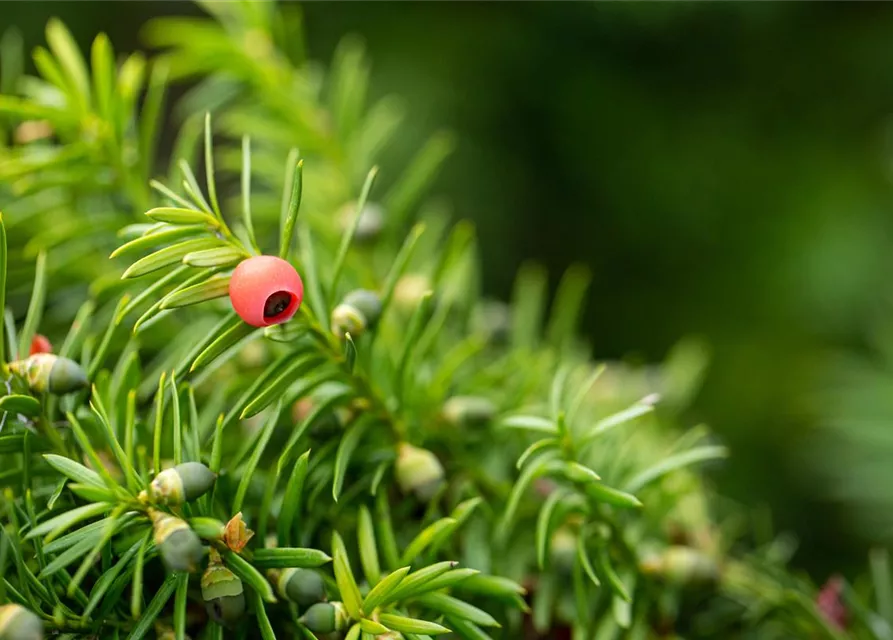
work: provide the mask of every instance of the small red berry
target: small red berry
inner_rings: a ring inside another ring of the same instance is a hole
[[[257,256],[245,260],[238,265],[232,275],[229,286],[229,294],[232,305],[237,314],[247,323],[253,326],[260,327],[283,323],[292,318],[299,308],[303,298],[303,282],[295,269],[288,261],[272,256]]]
[[[832,624],[839,629],[843,630],[847,627],[848,612],[843,602],[842,597],[844,583],[840,576],[832,576],[821,589],[816,599],[816,603],[825,618]]]
[[[33,338],[31,343],[29,355],[34,355],[40,353],[52,353],[52,345],[46,337],[40,334],[36,334]]]

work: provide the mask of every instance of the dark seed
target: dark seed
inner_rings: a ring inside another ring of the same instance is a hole
[[[292,298],[291,294],[287,292],[276,292],[269,297],[265,303],[264,312],[264,317],[274,317],[280,314],[287,309],[291,302]]]

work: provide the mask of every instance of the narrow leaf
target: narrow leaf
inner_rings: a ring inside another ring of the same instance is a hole
[[[350,459],[360,442],[363,436],[371,423],[370,420],[361,419],[356,421],[350,426],[342,437],[338,447],[335,462],[334,477],[332,493],[333,499],[337,502],[343,486],[344,479]]]
[[[155,221],[176,225],[202,225],[214,228],[218,226],[217,222],[211,215],[189,208],[159,207],[147,211],[145,215]]]
[[[250,563],[239,555],[228,550],[224,555],[225,565],[251,588],[255,590],[265,602],[274,603],[277,601],[271,586],[264,576]]]
[[[410,564],[412,560],[421,554],[435,538],[437,538],[444,530],[453,529],[457,522],[456,519],[450,517],[443,518],[431,524],[418,534],[407,547],[402,556],[401,564]]]
[[[478,608],[461,600],[442,593],[430,593],[416,599],[415,601],[425,607],[447,616],[464,619],[480,626],[489,627],[500,627],[499,623],[489,614]]]
[[[344,543],[340,536],[337,532],[333,532],[332,537],[333,564],[335,577],[342,600],[350,616],[355,619],[363,618],[362,603],[362,598],[352,572]]]
[[[295,224],[299,212],[302,197],[303,175],[303,160],[298,160],[291,174],[290,191],[287,205],[280,232],[279,257],[283,259],[288,259],[293,237]]]
[[[334,297],[346,257],[349,248],[355,235],[370,193],[378,171],[378,167],[373,167],[368,173],[357,202],[354,217],[349,228],[344,234],[333,264],[331,281],[328,289],[330,297]]]
[[[154,622],[161,613],[167,603],[173,595],[180,580],[180,575],[175,573],[169,575],[156,592],[152,600],[145,610],[139,618],[136,625],[128,636],[126,640],[139,640],[148,634],[152,628]]]
[[[134,262],[123,274],[122,278],[133,278],[148,274],[171,265],[179,263],[187,254],[200,250],[213,248],[220,245],[220,241],[214,238],[197,238],[184,241],[164,248]]]
[[[389,628],[404,633],[422,633],[432,635],[450,633],[450,629],[436,623],[405,617],[387,613],[382,613],[379,617],[380,621]]]
[[[277,533],[279,546],[287,546],[292,541],[293,524],[296,516],[300,511],[303,493],[303,489],[308,469],[308,463],[310,451],[309,450],[300,456],[293,468],[283,496],[283,501],[277,524]]]
[[[398,569],[392,572],[380,580],[376,582],[374,587],[369,592],[363,602],[363,610],[371,613],[391,596],[404,578],[410,571],[411,567],[407,566]]]
[[[183,263],[190,266],[200,268],[209,268],[216,267],[223,268],[236,265],[249,256],[242,250],[233,246],[223,246],[191,252],[185,255],[182,260]]]
[[[162,299],[160,309],[166,309],[187,306],[223,297],[228,295],[230,279],[228,276],[216,276],[204,282],[174,292]],[[242,334],[246,335],[251,331],[245,332],[243,328]],[[242,327],[247,326],[241,322]]]
[[[654,465],[642,471],[627,482],[624,488],[627,492],[634,493],[639,491],[652,482],[678,469],[700,463],[724,458],[728,456],[728,450],[721,446],[701,446],[664,458]]]
[[[258,568],[264,569],[273,568],[315,568],[323,566],[332,561],[331,557],[323,551],[309,548],[264,548],[255,550],[252,564]]]

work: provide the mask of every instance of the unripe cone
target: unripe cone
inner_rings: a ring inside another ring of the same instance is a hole
[[[353,338],[359,337],[368,328],[374,327],[380,317],[382,309],[381,300],[377,293],[368,290],[358,289],[347,294],[342,302],[332,312],[332,331],[339,336],[349,332]]]
[[[149,485],[148,493],[151,500],[157,504],[176,505],[196,499],[208,491],[213,486],[216,476],[206,465],[198,462],[187,462],[165,470],[158,474]]]
[[[714,584],[719,578],[719,568],[714,559],[699,550],[687,546],[675,545],[667,548],[659,555],[645,559],[641,564],[642,573],[657,575],[666,582],[679,586],[701,586]]]
[[[232,626],[242,618],[245,612],[246,604],[243,583],[234,573],[221,564],[211,563],[202,576],[201,583],[202,597],[209,615],[220,625],[228,627]]]
[[[52,345],[48,339],[41,334],[36,334],[31,341],[29,356],[39,353],[52,353]]]
[[[480,426],[492,420],[496,413],[496,406],[486,398],[474,396],[455,396],[445,402],[442,412],[447,422],[454,426]]]
[[[261,327],[284,323],[291,319],[299,308],[303,298],[303,283],[298,273],[289,262],[274,256],[255,256],[245,260],[238,265],[231,276],[229,287],[229,294],[232,305],[237,314],[247,323],[253,326]]]
[[[324,581],[318,573],[310,569],[296,568],[288,568],[281,571],[276,578],[277,589],[282,597],[289,599],[299,605],[302,609],[326,600],[327,595]]]
[[[0,605],[0,640],[44,640],[44,625],[40,618],[32,612],[17,604]]]
[[[311,606],[300,619],[301,623],[315,633],[329,633],[345,629],[349,623],[350,619],[342,602],[334,602],[318,603]]]
[[[371,202],[367,202],[360,216],[355,235],[354,240],[360,242],[365,242],[373,240],[378,237],[384,226],[385,213],[383,208],[378,204]],[[343,206],[339,215],[340,218],[339,222],[343,231],[347,231],[353,223],[356,210],[356,202],[350,202]]]
[[[399,447],[396,463],[396,478],[404,494],[413,493],[423,502],[429,501],[436,493],[443,482],[444,472],[442,465],[434,454],[427,450],[415,447],[403,442]]]
[[[8,363],[10,371],[24,378],[31,390],[39,393],[48,392],[55,394],[65,394],[84,389],[88,383],[86,373],[80,365],[72,360],[49,353],[38,353],[25,359]]]
[[[154,540],[165,566],[172,571],[195,572],[203,557],[205,550],[200,540],[185,521],[168,514],[156,511],[151,511],[150,516],[153,522],[154,534]]]

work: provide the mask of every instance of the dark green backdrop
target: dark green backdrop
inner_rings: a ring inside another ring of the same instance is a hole
[[[832,349],[864,350],[872,327],[887,317],[893,267],[893,201],[889,117],[893,112],[893,4],[724,3],[310,3],[305,6],[311,55],[327,62],[338,39],[349,31],[364,35],[374,61],[373,93],[402,93],[411,111],[403,136],[409,149],[422,133],[445,126],[459,134],[459,146],[438,184],[458,215],[475,219],[480,231],[488,291],[507,297],[514,271],[525,258],[543,261],[556,275],[573,260],[588,263],[595,275],[586,325],[599,357],[660,358],[678,338],[691,334],[706,336],[715,353],[712,367],[693,419],[709,421],[731,445],[735,456],[719,477],[725,492],[749,504],[771,504],[778,527],[795,529],[805,543],[799,559],[818,576],[864,558],[861,542],[886,534],[856,525],[847,507],[832,501],[816,470],[839,461],[813,454],[815,425],[822,421],[819,383],[833,366]],[[51,14],[64,19],[84,44],[100,29],[109,32],[118,50],[138,47],[138,28],[153,15],[198,12],[187,2],[0,3],[0,26],[19,25],[31,46],[42,41],[42,26]]]

